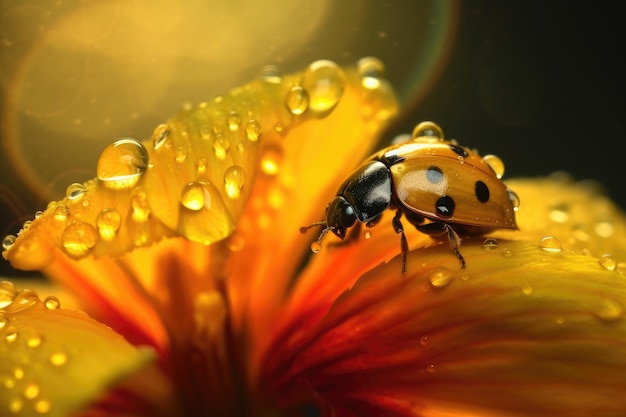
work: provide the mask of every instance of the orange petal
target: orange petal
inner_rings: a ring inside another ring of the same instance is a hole
[[[169,343],[159,310],[154,300],[149,296],[138,275],[123,262],[114,258],[106,257],[96,260],[92,257],[88,257],[81,260],[73,260],[60,253],[55,256],[55,261],[44,269],[45,274],[71,291],[82,308],[87,310],[93,317],[107,324],[123,335],[134,344],[153,346],[161,352],[165,351]]]
[[[17,291],[10,282],[0,283],[0,373],[0,406],[1,414],[64,416],[71,415],[87,406],[120,381],[144,368],[154,361],[155,355],[152,350],[135,348],[108,327],[96,322],[83,313],[60,309],[56,298],[47,298],[43,303],[32,290]],[[158,378],[153,378],[154,387],[164,383]]]
[[[568,416],[593,415],[621,415],[626,413],[626,400],[622,394],[626,388],[626,283],[620,274],[604,269],[596,259],[570,252],[552,253],[544,251],[535,243],[501,241],[497,250],[485,251],[479,242],[471,241],[462,248],[469,265],[464,271],[439,246],[412,252],[408,274],[401,274],[398,258],[366,274],[337,300],[327,315],[315,326],[303,322],[299,330],[307,336],[295,340],[283,339],[268,356],[265,381],[304,381],[326,402],[341,412],[336,415],[375,415],[384,411],[390,415],[452,416],[470,415],[493,416],[551,415]],[[289,389],[279,384],[274,392]]]
[[[339,67],[326,61],[319,61],[310,65],[301,75],[301,85],[307,86],[310,109],[302,115],[308,117],[304,122],[282,130],[284,136],[279,143],[267,143],[261,155],[261,174],[257,179],[247,208],[229,245],[232,252],[227,265],[229,290],[233,298],[233,317],[237,326],[244,322],[256,333],[253,340],[263,339],[268,329],[274,326],[273,319],[280,304],[303,257],[309,251],[309,242],[314,239],[315,230],[306,235],[299,234],[300,227],[322,219],[326,204],[346,175],[365,158],[382,131],[396,112],[397,104],[389,82],[379,73],[362,73],[363,65],[374,62],[382,71],[382,64],[369,58],[355,66]],[[339,79],[343,80],[342,94],[325,96]],[[331,105],[335,106],[323,112],[314,109]]]

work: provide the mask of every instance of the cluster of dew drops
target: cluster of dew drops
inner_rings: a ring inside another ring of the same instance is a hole
[[[322,118],[331,113],[339,102],[347,84],[347,77],[343,70],[332,61],[322,60],[311,63],[303,72],[300,81],[288,90],[283,103],[288,113],[295,117],[310,115],[317,118]],[[121,138],[106,146],[100,155],[97,164],[97,177],[106,187],[117,190],[133,188],[152,165],[145,144],[133,138]],[[95,227],[90,223],[79,221],[71,223],[65,228],[61,237],[62,246],[67,253],[77,258],[87,255],[100,239],[107,241],[113,240],[122,226],[123,215],[116,208],[105,208],[99,212],[95,220]],[[227,117],[226,126],[202,126],[199,130],[199,136],[206,141],[212,141],[208,147],[217,159],[224,160],[233,149],[243,152],[246,147],[240,142],[233,145],[235,135],[241,135],[243,139],[253,143],[258,142],[264,132],[260,122],[254,118],[244,119],[237,112],[231,112]],[[357,67],[362,87],[375,95],[377,89],[381,89],[380,98],[386,94],[383,88],[384,65],[376,58],[367,57],[358,61]],[[181,190],[180,203],[186,210],[197,211],[205,208],[214,191],[213,186],[203,181],[191,181]],[[239,198],[246,181],[245,168],[235,164],[227,168],[224,173],[223,190],[227,197],[234,200]],[[144,224],[149,219],[150,209],[145,192],[137,186],[129,193],[132,213],[131,221]],[[260,163],[261,172],[271,176],[277,175],[281,170],[283,154],[279,145],[265,146]],[[171,129],[167,124],[160,124],[154,131],[151,140],[153,150],[170,149],[174,146],[170,139]],[[90,204],[87,186],[75,182],[66,188],[66,197],[71,202],[79,202],[86,207]],[[275,66],[268,66],[261,72],[260,80],[272,84],[281,84],[284,78]],[[5,236],[1,243],[4,253],[14,245],[18,235],[29,229],[32,220],[25,222],[18,234]],[[70,207],[58,202],[53,209],[54,220],[65,221],[70,217]],[[149,240],[149,228],[135,228],[134,245],[141,246]],[[175,162],[182,163],[187,160],[190,152],[185,146],[173,149]],[[199,156],[194,164],[199,175],[210,169],[207,158]],[[283,134],[288,127],[284,122],[276,121],[273,128],[276,133]],[[206,101],[196,106],[199,111],[210,106]],[[189,113],[195,110],[192,105],[185,105],[182,110]],[[217,104],[224,101],[224,96],[217,96],[212,100]],[[184,138],[188,133],[186,127],[181,127],[179,132]],[[35,218],[40,217],[43,212],[37,212]]]
[[[29,289],[18,290],[10,281],[0,281],[0,353],[13,346],[21,346],[15,352],[23,354],[25,359],[13,358],[14,366],[5,368],[0,374],[0,389],[6,390],[8,402],[6,403],[10,414],[17,414],[28,409],[34,410],[36,414],[44,415],[52,411],[54,405],[46,396],[45,390],[37,381],[35,375],[30,375],[27,358],[41,351],[40,355],[44,356],[46,362],[41,365],[60,372],[67,364],[70,358],[70,354],[61,348],[48,347],[45,335],[32,328],[17,329],[13,322],[16,315],[41,304],[46,310],[56,310],[60,308],[60,301],[55,296],[48,296],[42,301],[34,291]],[[4,414],[0,410],[0,416]]]

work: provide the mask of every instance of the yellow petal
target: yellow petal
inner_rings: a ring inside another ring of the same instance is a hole
[[[0,282],[0,369],[0,415],[29,415],[68,416],[85,407],[119,382],[149,365],[156,356],[151,350],[134,348],[120,336],[107,327],[91,319],[85,314],[61,309],[57,299],[51,298],[41,301],[32,290],[17,291],[10,282]]]
[[[300,187],[305,190],[319,189],[319,185],[329,174],[317,176],[310,172],[300,178],[302,157],[313,166],[321,166],[314,162],[332,158],[334,166],[345,165],[346,152],[359,140],[354,156],[358,157],[368,150],[368,143],[396,110],[395,99],[387,82],[370,71],[372,66],[368,64],[366,73],[351,68],[350,74],[333,62],[322,60],[313,63],[301,72],[284,76],[267,74],[210,101],[187,107],[166,123],[156,128],[151,139],[143,142],[128,138],[119,139],[104,149],[97,164],[97,178],[82,184],[71,184],[63,201],[50,203],[41,216],[25,225],[14,243],[3,255],[18,269],[41,269],[53,261],[55,246],[76,260],[87,256],[120,255],[136,247],[151,245],[165,236],[181,235],[193,241],[207,245],[223,239],[232,233],[246,204],[258,171],[272,177],[284,168],[282,183],[272,182],[275,187]],[[337,127],[337,119],[343,124],[324,144],[304,139],[312,132],[321,137]],[[288,133],[292,138],[283,150],[283,139]],[[334,123],[317,123],[333,115]],[[375,86],[366,80],[378,80]],[[275,194],[270,205],[277,204]]]
[[[519,240],[538,241],[546,236],[556,237],[564,250],[572,250],[579,253],[590,254],[598,258],[604,255],[611,255],[617,263],[612,267],[626,270],[626,264],[619,266],[617,264],[626,262],[626,223],[623,212],[603,193],[598,185],[589,181],[575,182],[565,174],[556,174],[550,177],[533,179],[515,179],[507,181],[507,185],[520,196],[521,204],[516,214],[520,231],[513,232],[501,231],[496,235]]]

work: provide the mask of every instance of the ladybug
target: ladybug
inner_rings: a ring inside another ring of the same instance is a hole
[[[370,228],[379,221],[386,210],[395,210],[392,225],[396,233],[401,235],[402,272],[406,272],[408,245],[401,220],[402,216],[420,231],[436,239],[447,238],[463,269],[466,263],[460,251],[461,236],[481,235],[496,229],[517,229],[515,214],[520,198],[501,181],[504,166],[496,156],[482,158],[474,151],[458,145],[455,141],[444,140],[442,129],[434,122],[422,122],[413,130],[412,140],[385,148],[372,156],[362,165],[340,186],[336,196],[326,207],[326,220],[301,228],[301,233],[315,226],[323,226],[317,243],[330,231],[343,240],[349,228],[363,224]]]

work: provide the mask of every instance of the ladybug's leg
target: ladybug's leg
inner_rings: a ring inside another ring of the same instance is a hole
[[[401,210],[397,210],[392,221],[392,224],[396,234],[401,234],[401,243],[402,265],[402,273],[406,273],[406,268],[408,252],[408,243],[404,231],[403,226],[400,219],[403,214]]]
[[[453,228],[449,224],[443,223],[443,227],[447,234],[449,243],[451,247],[457,256],[461,263],[461,267],[464,268],[466,267],[466,263],[464,258],[460,252],[460,248],[461,240],[459,236]]]
[[[421,232],[435,237],[445,235],[447,235],[449,243],[452,249],[461,263],[462,268],[466,268],[466,263],[460,251],[461,238],[459,236],[452,226],[446,223],[436,222],[420,225],[416,225],[416,228]]]

